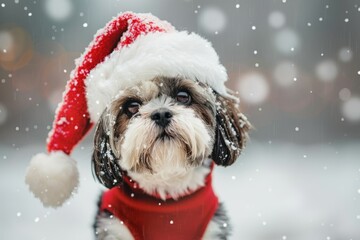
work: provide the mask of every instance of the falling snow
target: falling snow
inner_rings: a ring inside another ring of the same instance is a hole
[[[294,0],[278,0],[264,15],[252,18],[251,14],[246,15],[246,22],[237,22],[239,17],[250,11],[247,4],[231,2],[228,9],[219,4],[211,5],[205,2],[200,5],[188,4],[198,25],[187,27],[206,35],[218,50],[221,61],[235,63],[228,69],[229,79],[228,86],[236,88],[239,93],[242,107],[258,130],[251,136],[250,151],[234,168],[220,169],[217,175],[238,187],[242,203],[241,207],[235,200],[231,191],[218,182],[220,194],[227,204],[235,223],[244,226],[241,231],[235,228],[235,237],[241,235],[243,239],[251,239],[252,233],[261,229],[275,229],[278,239],[286,240],[292,239],[291,230],[306,231],[305,225],[316,229],[321,226],[321,238],[326,240],[337,239],[331,232],[344,230],[330,218],[321,224],[316,217],[326,219],[330,215],[337,216],[339,222],[345,222],[353,240],[358,236],[353,221],[360,222],[360,214],[356,209],[357,198],[347,199],[348,195],[360,194],[360,185],[347,189],[358,182],[359,176],[347,176],[341,173],[360,172],[357,165],[336,165],[338,158],[350,162],[350,157],[339,153],[323,154],[330,148],[338,148],[337,144],[316,146],[310,150],[301,146],[282,156],[276,154],[285,148],[277,144],[277,139],[288,133],[290,144],[296,144],[297,138],[311,131],[305,126],[311,126],[313,119],[306,107],[312,107],[317,116],[329,113],[319,129],[331,129],[326,126],[337,126],[327,132],[314,130],[314,134],[307,137],[307,141],[327,141],[327,134],[343,140],[342,136],[347,136],[346,141],[358,140],[357,130],[360,123],[360,93],[355,86],[360,80],[360,70],[357,65],[358,50],[354,44],[358,41],[354,27],[360,7],[356,5],[334,17],[332,11],[336,11],[335,5],[321,5],[317,11],[302,13],[300,8],[294,15]],[[73,59],[67,60],[63,58],[73,53],[64,48],[61,60],[56,49],[46,49],[51,55],[46,63],[55,62],[56,74],[46,65],[38,65],[43,74],[33,72],[22,74],[28,66],[13,70],[2,70],[1,87],[5,93],[0,106],[0,126],[19,138],[29,139],[36,132],[46,137],[42,132],[51,129],[50,123],[36,117],[27,119],[27,111],[42,115],[50,113],[40,110],[48,103],[39,101],[38,97],[48,101],[55,90],[54,82],[67,81]],[[78,26],[77,31],[91,32],[96,24],[85,22],[92,11],[80,8],[71,0],[18,1],[14,0],[0,4],[4,12],[15,6],[22,12],[18,15],[31,22],[45,15],[44,26],[51,31],[45,38],[62,49],[69,44],[66,40],[72,33],[72,27],[61,28],[61,24]],[[52,221],[48,213],[38,213],[32,209],[23,209],[20,203],[6,216],[16,220],[20,228],[23,219],[28,218],[32,224],[41,225]],[[13,54],[21,38],[3,27],[0,31],[0,60]],[[329,39],[318,29],[331,29],[330,24],[343,26],[346,38]],[[318,198],[312,195],[312,184],[305,184],[310,190],[286,180],[289,172],[294,180],[321,184],[325,183]],[[12,160],[16,151],[21,153],[22,147],[11,138],[10,149],[2,149],[1,160]],[[42,90],[34,95],[31,79],[24,80],[22,76],[50,77],[45,80],[39,79]],[[256,222],[252,222],[251,217],[257,214],[252,206],[262,204],[269,210],[269,219],[264,211]],[[283,116],[301,117],[305,123],[294,121],[301,126],[283,125]],[[29,30],[33,43],[38,47],[38,33],[35,27]],[[307,203],[301,196],[310,196],[311,204],[304,207],[313,211],[303,215],[302,206]],[[72,205],[83,207],[80,200],[89,199],[90,194],[75,199]],[[286,157],[281,168],[276,168],[272,163]],[[310,181],[304,180],[298,172],[309,172]],[[291,165],[297,158],[301,161],[296,172]],[[283,217],[292,228],[280,228]],[[24,191],[18,188],[16,197],[26,198]],[[62,117],[56,124],[66,124],[68,120]],[[55,225],[65,226],[68,222],[64,219]],[[338,203],[331,200],[336,192],[345,193],[336,195]],[[226,56],[226,51],[235,51],[234,56]],[[11,229],[10,222],[4,222],[5,229]],[[21,114],[15,111],[14,106],[21,106]],[[86,194],[94,191],[85,184]],[[87,161],[79,154],[80,165]],[[94,210],[94,206],[86,201],[87,208]],[[264,145],[256,143],[265,136]],[[112,158],[111,152],[104,150],[107,157]],[[351,150],[358,157],[355,144]],[[17,171],[26,167],[22,166],[13,171],[15,177]],[[104,19],[106,14],[104,10],[99,18]],[[92,217],[85,214],[84,222]],[[263,31],[268,39],[262,41]],[[230,28],[234,24],[239,24],[239,28]],[[38,57],[38,49],[31,54]],[[11,165],[3,165],[1,169],[7,169]],[[332,179],[334,175],[338,177],[335,184]],[[83,166],[82,174],[89,171]],[[234,147],[233,143],[227,141],[230,147]],[[319,207],[312,210],[313,203]],[[316,140],[310,137],[320,135]],[[225,221],[222,227],[229,227]],[[325,186],[333,186],[330,191]],[[173,220],[168,220],[170,224],[175,224]],[[98,3],[97,8],[105,5]],[[84,49],[76,49],[79,53]],[[291,219],[295,215],[300,218]],[[35,8],[36,2],[40,9]],[[25,159],[24,155],[17,158]],[[17,178],[22,178],[19,172]]]

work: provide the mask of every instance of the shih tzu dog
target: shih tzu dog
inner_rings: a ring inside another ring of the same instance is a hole
[[[251,125],[239,109],[238,98],[226,88],[227,74],[210,42],[196,34],[176,30],[170,23],[160,20],[152,15],[125,12],[112,19],[103,29],[99,30],[82,56],[77,60],[56,113],[54,123],[47,142],[48,154],[40,153],[33,157],[27,170],[25,180],[35,197],[39,198],[46,207],[60,207],[78,189],[79,175],[75,162],[69,155],[94,124],[96,129],[92,161],[93,171],[100,182],[109,189],[101,195],[98,212],[94,226],[96,238],[100,240],[152,240],[227,239],[230,229],[228,218],[212,187],[212,171],[215,165],[228,166],[235,163],[246,143]]]
[[[206,84],[183,78],[171,78],[160,76],[124,90],[117,97],[103,112],[97,125],[94,144],[93,167],[98,180],[115,193],[108,197],[106,191],[101,198],[95,224],[95,233],[98,240],[113,239],[161,239],[161,232],[170,232],[174,236],[168,239],[227,239],[230,228],[229,221],[222,206],[213,192],[211,184],[211,172],[214,161],[217,165],[228,166],[235,162],[246,142],[250,124],[244,115],[240,112],[235,99],[221,96]]]

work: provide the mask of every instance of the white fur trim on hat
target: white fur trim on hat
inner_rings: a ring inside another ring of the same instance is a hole
[[[40,199],[45,207],[59,207],[70,197],[73,191],[77,189],[79,178],[76,162],[64,153],[60,151],[52,152],[48,155],[43,153],[39,153],[32,158],[26,173],[26,178],[25,180],[34,196]]]
[[[219,58],[212,46],[210,42],[194,33],[189,33],[184,31],[180,32],[175,31],[166,33],[162,32],[150,33],[141,36],[129,45],[113,52],[101,63],[96,66],[90,73],[85,82],[86,85],[88,108],[92,121],[96,122],[104,109],[123,89],[133,86],[143,81],[152,79],[157,76],[176,77],[184,77],[202,82],[209,85],[220,94],[227,95],[224,83],[227,79],[227,74],[223,65],[219,62]]]

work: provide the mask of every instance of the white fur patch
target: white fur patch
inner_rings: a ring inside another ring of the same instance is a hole
[[[165,201],[167,194],[175,199],[188,193],[196,190],[205,185],[205,179],[211,170],[207,167],[202,166],[196,167],[192,167],[191,169],[185,170],[177,167],[171,168],[171,160],[164,171],[157,174],[129,172],[129,176],[136,181],[139,185],[141,189],[150,194],[158,193],[161,198]]]
[[[220,64],[218,56],[210,42],[194,33],[180,32],[174,32],[164,33],[150,33],[139,37],[129,46],[113,52],[101,63],[96,66],[90,73],[85,82],[87,91],[87,96],[88,108],[92,121],[96,122],[105,108],[121,90],[135,85],[146,80],[150,80],[157,76],[176,77],[183,77],[188,79],[197,80],[207,84],[224,96],[228,96],[224,83],[227,79],[227,74],[224,66]]]
[[[39,198],[45,207],[59,207],[70,197],[73,191],[77,188],[79,180],[78,171],[76,166],[76,162],[67,155],[59,150],[55,152],[51,152],[49,155],[42,153],[38,154],[33,157],[27,170],[25,180],[29,187],[29,188],[36,198]]]

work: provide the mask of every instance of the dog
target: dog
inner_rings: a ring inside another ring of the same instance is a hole
[[[97,32],[82,56],[75,61],[75,68],[70,75],[62,100],[57,109],[53,125],[47,140],[47,153],[40,153],[33,156],[27,169],[25,179],[30,191],[47,207],[60,207],[77,191],[79,182],[79,171],[70,153],[96,123],[96,128],[92,161],[92,168],[95,176],[109,190],[102,193],[94,226],[96,238],[100,240],[121,239],[147,240],[160,239],[182,240],[187,239],[228,239],[231,227],[224,208],[212,188],[212,172],[214,165],[229,166],[235,162],[245,145],[251,125],[239,109],[239,99],[224,86],[228,78],[226,71],[211,43],[197,34],[176,30],[170,23],[159,19],[151,14],[124,12],[115,17]]]
[[[236,97],[221,96],[206,84],[180,77],[174,78],[159,76],[151,80],[142,82],[121,92],[107,107],[102,114],[96,128],[92,161],[93,170],[98,180],[110,190],[103,193],[100,199],[98,212],[94,224],[96,240],[117,239],[127,240],[134,239],[228,239],[231,230],[231,226],[223,204],[219,203],[211,185],[211,174],[213,165],[229,166],[234,163],[239,156],[246,143],[251,125],[245,116],[240,111]]]

